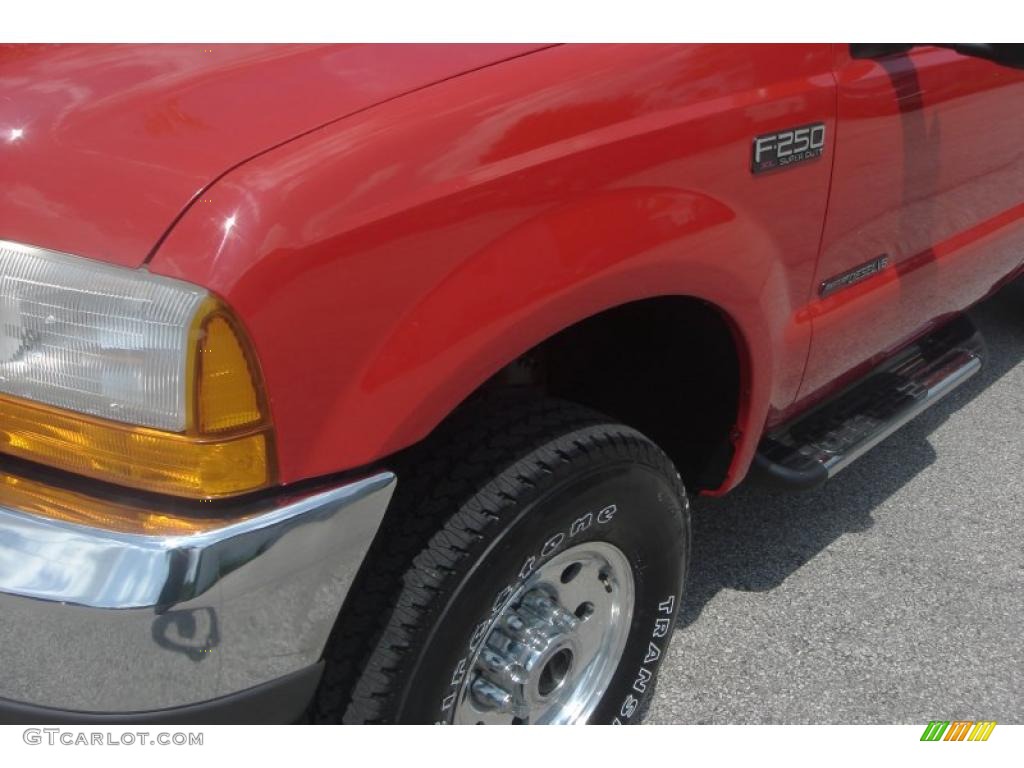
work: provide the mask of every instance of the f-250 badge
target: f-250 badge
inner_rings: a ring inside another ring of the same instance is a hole
[[[787,167],[821,157],[825,143],[826,128],[824,123],[819,122],[773,133],[760,135],[753,139],[751,171],[755,174]]]

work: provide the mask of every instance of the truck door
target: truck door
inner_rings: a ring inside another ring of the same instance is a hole
[[[890,351],[982,297],[1024,258],[1024,73],[942,48],[922,47],[876,59],[852,59],[848,45],[834,48],[837,89],[837,129],[831,192],[816,277],[817,296],[809,307],[813,338],[799,398],[804,402],[854,377]]]

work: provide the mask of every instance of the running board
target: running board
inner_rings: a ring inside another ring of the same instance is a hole
[[[985,353],[983,340],[969,319],[963,315],[915,343],[836,396],[796,420],[764,436],[754,460],[754,471],[772,485],[793,489],[811,489],[825,482],[912,419],[964,383],[981,369]]]

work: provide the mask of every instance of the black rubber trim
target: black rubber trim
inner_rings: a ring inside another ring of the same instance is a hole
[[[9,725],[61,724],[66,725],[89,724],[258,724],[291,723],[297,720],[307,707],[320,680],[323,670],[322,661],[289,675],[234,694],[208,701],[169,709],[142,712],[112,713],[71,711],[38,706],[0,699],[0,724]]]
[[[749,478],[752,483],[764,487],[786,490],[803,491],[812,490],[821,486],[828,480],[828,472],[822,464],[816,464],[804,470],[793,469],[772,461],[763,455],[759,450],[755,455],[751,467]]]

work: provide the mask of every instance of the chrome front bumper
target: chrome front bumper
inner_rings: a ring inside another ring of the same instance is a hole
[[[68,712],[131,713],[178,708],[231,695],[308,668],[318,661],[353,579],[379,526],[397,481],[392,473],[384,472],[362,480],[324,490],[255,502],[242,521],[196,534],[167,537],[120,533],[34,516],[0,506],[0,699]]]

